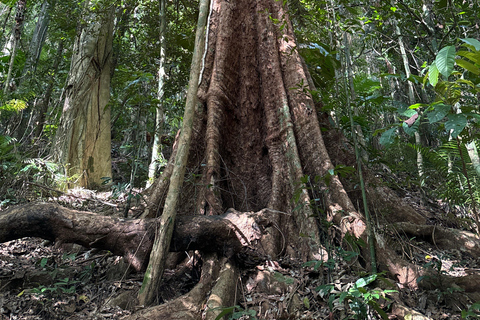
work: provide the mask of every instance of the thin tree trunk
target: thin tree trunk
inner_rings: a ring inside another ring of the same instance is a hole
[[[398,41],[405,72],[408,79],[411,74],[408,59],[404,42],[401,33],[400,29],[396,20],[394,18],[393,22],[395,29],[396,34],[398,37]],[[420,182],[420,188],[423,184],[423,157],[419,149],[417,152],[417,166],[418,174]],[[407,81],[408,87],[408,100],[410,105],[414,105],[415,101],[413,84],[411,81]],[[415,130],[414,135],[415,139],[415,143],[417,146],[421,146],[421,140],[419,132]]]
[[[154,303],[157,298],[157,292],[160,287],[172,234],[177,211],[177,206],[180,194],[180,190],[183,183],[185,170],[190,148],[192,129],[195,111],[195,107],[198,101],[197,94],[201,64],[204,47],[204,31],[208,14],[209,0],[202,0],[199,5],[199,15],[196,34],[195,45],[192,63],[182,130],[179,140],[179,144],[177,153],[166,200],[162,216],[158,220],[158,227],[150,259],[138,297],[140,305],[150,305]]]
[[[12,47],[11,52],[9,67],[6,81],[5,81],[3,93],[6,95],[12,79],[12,75],[14,63],[17,51],[18,44],[21,36],[24,21],[24,17],[26,6],[26,0],[19,0],[17,4],[17,10],[15,20],[15,25],[13,31],[13,43]]]
[[[475,142],[476,141],[473,141],[466,144],[467,151],[473,166],[478,177],[480,178],[480,159],[477,148]]]
[[[345,64],[346,76],[349,89],[350,101],[355,101],[356,95],[354,85],[354,75],[352,67],[350,48],[351,45],[350,36],[346,31],[344,34],[344,42]],[[364,135],[361,126],[357,124],[351,129],[356,131],[352,131],[352,135],[356,135],[356,138],[360,147],[359,150],[361,159],[364,163],[368,163],[368,155],[366,152],[366,144]],[[355,117],[359,114],[357,106],[353,106],[353,110]]]
[[[49,105],[55,82],[55,77],[57,77],[58,68],[62,60],[63,54],[63,40],[60,40],[57,49],[53,66],[52,75],[49,81],[40,105],[38,112],[37,120],[37,124],[35,128],[35,137],[39,138],[41,134],[42,134]]]
[[[22,77],[19,83],[20,88],[20,82],[24,81],[26,77],[33,77],[36,70],[38,61],[46,38],[50,17],[49,8],[50,10],[50,5],[49,1],[44,1],[41,7],[40,13],[38,17],[37,23],[30,43],[29,50],[22,75]]]
[[[6,6],[6,10],[7,12],[6,16],[2,25],[2,29],[0,33],[0,48],[4,48],[4,44],[6,43],[9,36],[6,36],[5,33],[6,26],[10,17],[12,9],[12,7],[10,6]],[[1,16],[4,16],[4,13],[2,12]]]
[[[148,187],[153,183],[158,166],[158,162],[161,156],[160,154],[161,150],[161,137],[163,133],[164,111],[164,94],[165,70],[166,46],[166,39],[165,35],[166,29],[166,0],[160,0],[160,55],[158,73],[158,85],[157,98],[159,103],[156,109],[156,116],[154,137],[154,141],[152,149],[152,153],[151,162],[149,166],[147,186]]]

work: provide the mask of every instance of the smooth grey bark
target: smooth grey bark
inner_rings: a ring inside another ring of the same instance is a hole
[[[159,33],[160,43],[160,55],[158,71],[158,85],[157,98],[159,103],[156,109],[155,128],[153,145],[152,150],[151,162],[149,166],[148,175],[148,179],[146,187],[149,187],[153,182],[155,178],[155,174],[158,167],[158,162],[161,156],[160,154],[161,150],[161,137],[163,133],[164,113],[164,90],[165,76],[166,40],[165,34],[166,30],[166,0],[160,0],[160,29]]]
[[[2,11],[2,12],[1,16],[5,16],[5,18],[2,25],[2,29],[0,33],[0,48],[3,48],[5,43],[7,42],[8,36],[5,35],[5,32],[6,26],[10,18],[12,7],[10,6],[5,6],[5,7]],[[5,13],[6,11],[6,15]]]
[[[24,17],[26,6],[26,0],[19,0],[17,4],[17,8],[15,20],[15,25],[13,29],[13,41],[11,51],[9,67],[7,76],[6,80],[4,84],[4,88],[3,92],[5,96],[6,95],[11,84],[14,61],[16,56],[18,44],[21,36],[24,21]]]
[[[33,76],[34,72],[35,73],[42,49],[46,38],[50,17],[49,11],[50,7],[49,1],[44,1],[41,7],[40,11],[34,32],[32,38],[30,42],[29,50],[22,75],[21,81],[25,80],[25,77]]]
[[[53,146],[51,152],[55,160],[66,166],[69,179],[68,187],[77,186],[91,188],[98,188],[102,183],[104,178],[111,178],[111,144],[110,109],[107,104],[110,97],[110,86],[114,16],[114,6],[106,4],[103,8],[96,8],[94,12],[87,10],[86,20],[91,22],[82,28],[77,37],[74,45],[71,65],[65,92],[65,99],[62,115]]]

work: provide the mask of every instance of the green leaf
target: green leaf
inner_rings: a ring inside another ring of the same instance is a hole
[[[419,127],[420,121],[420,117],[418,117],[414,123],[414,124],[410,126],[406,123],[404,122],[402,123],[402,127],[405,133],[411,136],[416,132],[417,132]]]
[[[319,292],[319,294],[322,298],[326,296],[334,289],[334,285],[329,284],[325,284],[325,285],[318,286],[318,287],[314,289]]]
[[[44,268],[46,265],[48,261],[48,258],[42,258],[40,264],[41,268]]]
[[[466,70],[478,75],[480,74],[480,68],[479,68],[473,64],[465,60],[461,59],[456,59],[456,64]]]
[[[465,43],[470,45],[474,47],[476,49],[474,50],[480,51],[480,41],[476,39],[472,38],[466,38],[462,39],[459,39]]]
[[[303,300],[303,302],[306,308],[309,309],[310,307],[310,303],[308,297],[305,297]]]
[[[403,112],[399,112],[400,114],[410,118],[411,117],[416,114],[418,114],[416,113],[418,112],[413,109],[407,108],[409,109],[404,110]]]
[[[382,319],[388,320],[389,319],[388,316],[384,310],[376,303],[372,302],[373,303],[369,303],[370,306],[374,308],[377,313],[382,317]]]
[[[417,103],[415,104],[414,104],[410,106],[409,105],[409,109],[417,109],[426,105],[422,103]]]
[[[472,61],[477,64],[480,64],[480,51],[478,52],[462,51],[457,52],[458,55],[466,58]]]
[[[396,128],[394,127],[384,132],[381,136],[379,140],[380,144],[384,146],[388,146],[392,144],[393,144],[395,135],[396,135]]]
[[[358,279],[355,284],[356,287],[359,288],[363,287],[374,281],[377,277],[377,274],[372,274],[372,275],[362,278]]]
[[[467,123],[467,118],[465,115],[461,114],[452,114],[448,116],[448,120],[445,124],[445,128],[449,133],[451,130],[451,134],[453,138],[457,138],[460,133],[462,132],[465,127]]]
[[[233,311],[239,306],[231,306],[233,307],[229,307],[223,308],[223,310],[215,319],[215,320],[219,320],[221,319],[228,314],[233,313]]]
[[[429,66],[428,79],[429,82],[434,88],[438,82],[439,71],[436,65],[435,61]]]
[[[444,77],[448,79],[448,78],[451,74],[453,70],[455,62],[456,51],[454,46],[448,46],[443,48],[442,48],[438,54],[437,55],[435,61],[436,66],[438,70]]]
[[[451,109],[451,105],[440,104],[438,104],[434,106],[434,110],[427,113],[426,115],[430,123],[434,123],[439,121],[443,119],[448,113]]]

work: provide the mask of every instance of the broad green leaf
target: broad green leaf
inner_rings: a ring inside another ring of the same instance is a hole
[[[408,125],[404,122],[402,123],[402,127],[405,133],[411,136],[416,132],[417,132],[419,127],[420,121],[420,117],[418,117],[413,125],[410,126]]]
[[[377,274],[372,274],[372,275],[362,278],[361,278],[356,281],[355,285],[357,288],[361,288],[367,285],[372,282],[377,278]]]
[[[435,61],[436,66],[438,70],[444,77],[448,79],[448,78],[451,74],[453,70],[455,62],[456,51],[454,46],[449,46],[442,48],[437,55]]]
[[[480,64],[480,51],[478,52],[464,51],[460,51],[456,53],[459,54],[457,55],[467,58],[477,64]]]
[[[439,121],[443,119],[448,113],[451,109],[451,105],[440,104],[438,104],[434,106],[434,110],[427,113],[426,115],[430,123],[434,123]]]
[[[436,65],[435,61],[430,65],[428,73],[428,80],[430,84],[434,87],[435,87],[438,82],[439,71]]]
[[[418,112],[414,110],[415,109],[409,107],[409,108],[402,112],[398,112],[402,115],[403,115],[407,117],[411,117]]]
[[[448,120],[445,124],[445,128],[449,133],[451,130],[451,134],[453,138],[457,138],[460,133],[462,132],[465,127],[467,123],[467,117],[463,114],[452,114],[448,116]]]
[[[390,145],[394,142],[394,138],[396,134],[396,128],[394,127],[384,132],[381,136],[379,140],[380,144],[384,146],[388,146]]]
[[[467,44],[468,44],[472,46],[478,51],[480,51],[480,41],[476,39],[472,38],[465,38],[460,40]]]
[[[480,68],[479,68],[473,64],[465,60],[461,59],[456,59],[456,64],[466,70],[478,75],[480,74]]]

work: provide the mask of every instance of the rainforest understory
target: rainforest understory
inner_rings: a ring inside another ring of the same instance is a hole
[[[315,89],[296,46],[291,24],[281,1],[213,1],[202,76],[196,97],[190,149],[176,214],[162,288],[156,292],[155,304],[140,307],[136,299],[165,207],[177,155],[183,145],[178,137],[172,147],[172,155],[161,176],[139,198],[125,217],[125,202],[115,202],[106,194],[90,192],[90,200],[66,192],[9,208],[0,212],[1,271],[0,276],[0,318],[5,319],[83,319],[88,318],[163,319],[216,319],[228,310],[245,319],[363,319],[367,317],[402,319],[417,315],[420,319],[459,319],[461,311],[480,299],[480,275],[478,267],[480,240],[476,234],[447,224],[440,206],[434,201],[423,204],[418,190],[391,189],[381,178],[380,168],[362,165],[367,203],[372,219],[374,240],[368,233],[354,149],[341,131],[333,127],[320,102],[313,99],[309,91]],[[369,243],[373,243],[376,259],[372,259]],[[340,169],[354,168],[344,175]]]

